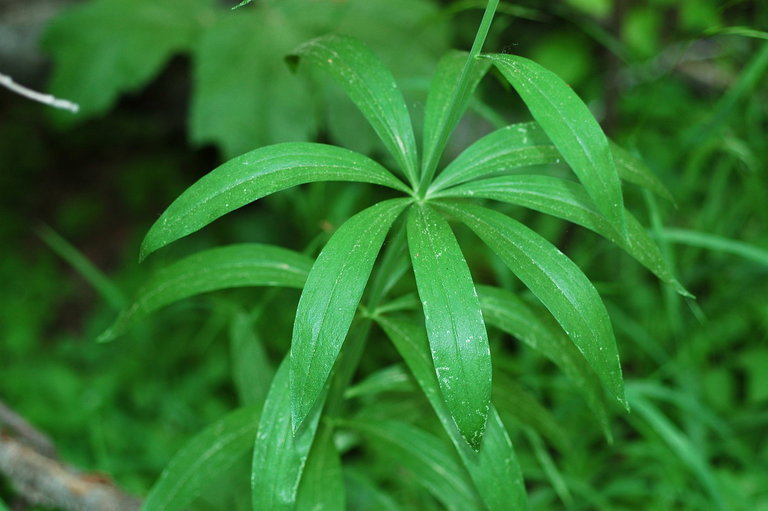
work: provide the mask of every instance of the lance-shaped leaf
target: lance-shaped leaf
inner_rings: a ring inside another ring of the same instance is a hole
[[[198,230],[227,213],[272,193],[304,183],[320,181],[351,181],[378,184],[407,192],[406,186],[375,161],[358,153],[337,147],[314,143],[285,143],[260,148],[233,159],[215,169],[192,185],[176,199],[153,225],[142,243],[141,254],[142,259],[154,251],[180,238]]]
[[[596,373],[592,370],[584,357],[571,340],[551,318],[543,315],[549,313],[538,314],[529,306],[514,294],[506,290],[487,286],[478,286],[481,307],[487,324],[501,330],[518,339],[550,360],[571,380],[577,390],[581,392],[609,441],[611,437],[608,419],[608,406],[605,394]]]
[[[299,288],[303,286],[313,262],[309,257],[287,249],[263,244],[237,244],[203,251],[184,258],[158,271],[138,292],[130,306],[120,314],[115,323],[98,338],[101,343],[113,340],[138,320],[160,308],[183,299],[203,293],[228,288],[255,286],[277,286]]]
[[[458,429],[442,396],[431,359],[429,344],[422,327],[402,320],[380,316],[376,320],[391,340],[402,357],[436,413],[443,427],[457,450],[477,489],[489,511],[527,510],[527,499],[521,471],[512,444],[495,408],[491,405],[485,434],[478,452],[467,445]]]
[[[486,55],[516,90],[523,100],[533,116],[582,182],[599,209],[621,234],[625,232],[623,199],[620,182],[607,139],[599,125],[586,106],[571,88],[556,75],[532,61],[519,56],[504,54]]]
[[[458,204],[441,202],[439,206],[464,223],[481,238],[548,309],[580,350],[611,393],[626,408],[621,368],[613,330],[605,307],[599,295],[589,280],[571,260],[545,239],[519,222],[496,211],[466,203]]]
[[[479,446],[486,426],[491,392],[491,362],[487,335],[471,274],[458,244],[447,222],[433,209],[425,205],[413,207],[409,212],[407,228],[409,250],[426,323],[427,332],[440,388],[457,426],[468,443],[475,449]]]
[[[299,301],[294,326],[291,349],[291,404],[294,430],[298,428],[325,387],[329,375],[343,344],[378,253],[392,224],[408,203],[408,199],[391,199],[377,204],[357,214],[348,220],[335,232],[318,257],[310,273]]]
[[[503,127],[481,138],[471,145],[449,164],[435,180],[430,189],[430,193],[472,180],[488,177],[534,165],[561,163],[563,157],[537,122],[526,122]],[[671,194],[643,162],[613,142],[608,141],[619,177],[623,180],[648,189],[661,196],[672,200]]]
[[[294,511],[299,483],[316,434],[320,415],[319,406],[307,419],[303,428],[294,436],[291,425],[290,386],[290,358],[286,357],[278,369],[265,402],[256,437],[251,480],[253,510]]]
[[[326,434],[319,433],[316,441],[313,446],[306,464],[298,491],[295,509],[302,510],[345,511],[346,507],[345,489],[342,474],[342,467],[339,454],[333,442],[332,434],[329,430]]]
[[[450,510],[462,511],[467,510],[480,510],[482,505],[478,495],[466,471],[458,462],[451,448],[438,438],[420,429],[403,422],[394,420],[367,420],[360,418],[341,421],[340,425],[361,432],[384,455],[390,457],[398,464],[408,469],[412,477]]]
[[[460,97],[461,76],[467,62],[468,54],[464,52],[452,52],[441,58],[431,82],[424,113],[424,142],[423,167],[429,171],[437,164],[451,134],[466,110],[470,99],[479,82],[487,72],[490,66],[490,62],[486,60],[474,60],[471,64],[470,75],[467,79],[466,90],[464,96]],[[460,105],[453,105],[457,101],[461,101]]]
[[[621,236],[614,227],[595,207],[593,202],[582,186],[577,183],[553,177],[540,175],[511,175],[474,181],[436,193],[435,197],[486,198],[523,206],[570,221],[587,228],[603,236],[623,249],[662,280],[673,286],[679,293],[690,296],[675,278],[659,248],[639,222],[626,210],[627,237]]]
[[[330,35],[315,39],[304,44],[295,50],[288,60],[295,65],[299,58],[306,60],[328,73],[343,89],[369,122],[393,157],[412,184],[416,182],[417,168],[417,151],[410,116],[404,99],[390,71],[367,46],[353,38],[335,35]]]
[[[164,470],[159,479],[151,489],[142,507],[142,511],[173,511],[185,508],[199,495],[204,492],[217,482],[217,476],[223,475],[227,468],[231,467],[252,449],[259,421],[260,407],[247,407],[228,414],[196,436],[177,453]]]

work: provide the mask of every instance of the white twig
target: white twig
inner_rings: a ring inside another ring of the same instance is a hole
[[[79,105],[67,100],[57,98],[51,95],[38,92],[23,86],[15,82],[10,76],[0,73],[0,84],[14,92],[33,100],[48,105],[52,107],[67,110],[76,113],[79,111]]]

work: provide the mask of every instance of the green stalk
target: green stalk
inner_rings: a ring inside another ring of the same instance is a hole
[[[448,120],[441,129],[439,141],[434,152],[426,156],[423,166],[421,180],[419,185],[418,196],[423,197],[433,177],[449,136],[457,125],[461,115],[468,100],[469,84],[471,74],[470,71],[482,49],[499,2],[495,0],[489,0],[473,44],[461,74],[455,94],[450,104]]]

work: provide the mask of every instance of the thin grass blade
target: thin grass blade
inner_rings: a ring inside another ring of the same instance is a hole
[[[626,408],[622,373],[613,330],[605,307],[599,295],[589,280],[571,260],[545,239],[522,224],[507,216],[493,210],[465,203],[442,203],[438,205],[473,230],[500,258],[548,309],[579,349],[611,394]]]
[[[140,260],[164,246],[204,227],[223,215],[270,194],[301,184],[320,181],[350,181],[376,184],[407,192],[407,187],[381,165],[361,154],[338,147],[314,143],[283,143],[257,149],[230,160],[212,171],[188,188],[171,204],[150,229],[142,243]]]
[[[259,422],[260,407],[247,407],[228,414],[196,436],[177,453],[164,470],[162,474],[150,491],[141,508],[142,511],[174,511],[186,508],[197,496],[204,492],[217,482],[217,476],[222,475],[228,468],[241,459],[253,448],[253,444]]]
[[[417,177],[417,153],[414,135],[410,117],[405,101],[390,71],[370,49],[362,43],[352,38],[338,35],[328,35],[310,41],[298,47],[288,59],[290,64],[296,65],[300,59],[305,60],[326,72],[337,82],[366,118],[400,167],[411,184],[415,185]]]
[[[469,445],[476,449],[479,445],[486,426],[491,390],[491,362],[487,335],[471,274],[458,244],[447,222],[429,206],[414,206],[409,212],[407,228],[409,249],[419,295],[424,313],[429,341],[440,387],[452,416]]]
[[[142,318],[167,305],[205,292],[238,287],[261,286],[274,286],[299,288],[303,286],[313,262],[309,257],[287,249],[263,244],[237,244],[203,251],[184,258],[159,271],[138,291],[130,306],[121,313],[113,324],[98,339],[101,343],[113,340]]]
[[[329,375],[343,344],[379,251],[392,224],[408,203],[408,199],[392,199],[373,206],[357,214],[345,222],[333,235],[317,259],[308,277],[298,305],[294,326],[291,349],[291,406],[294,430],[297,430],[326,386]]]

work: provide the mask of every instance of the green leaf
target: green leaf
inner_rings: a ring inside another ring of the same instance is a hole
[[[298,428],[326,386],[328,377],[345,339],[375,261],[391,225],[408,203],[408,199],[392,199],[375,205],[357,214],[348,220],[335,232],[318,257],[310,273],[299,301],[294,326],[291,349],[291,405],[294,431]]]
[[[284,143],[257,149],[227,162],[212,171],[192,185],[176,199],[153,225],[143,241],[141,249],[141,259],[158,249],[180,238],[198,230],[227,213],[272,193],[304,183],[323,181],[351,181],[378,184],[407,192],[406,187],[379,164],[360,154],[337,147],[314,143]]]
[[[160,308],[183,299],[203,293],[228,288],[254,286],[279,286],[297,288],[302,287],[312,265],[312,259],[293,251],[274,246],[258,244],[238,244],[203,251],[180,260],[159,271],[139,290],[132,303],[99,338],[100,342],[110,341],[125,332],[127,328],[145,316]]]
[[[491,361],[487,335],[471,274],[457,242],[447,222],[429,206],[416,206],[410,209],[407,226],[408,242],[418,290],[424,313],[429,341],[440,387],[452,416],[466,441],[476,450],[479,446],[486,426],[491,392]]]
[[[432,406],[460,456],[483,500],[489,511],[527,510],[527,499],[521,471],[510,439],[494,406],[490,406],[487,428],[478,452],[469,447],[460,433],[442,396],[430,354],[430,348],[423,328],[407,322],[389,317],[379,316],[376,320],[391,340],[406,363]]]
[[[439,192],[434,196],[465,198],[487,198],[526,207],[567,220],[587,228],[603,236],[623,249],[661,279],[676,288],[679,293],[690,296],[675,278],[659,248],[639,222],[626,210],[625,215],[627,223],[627,237],[621,236],[610,222],[598,211],[582,186],[576,183],[553,177],[537,175],[513,175],[474,181]]]
[[[622,405],[626,407],[620,361],[610,320],[601,298],[589,280],[571,260],[542,237],[522,224],[496,211],[469,204],[450,204],[442,202],[438,205],[471,228],[501,259],[548,309],[579,349],[610,392]]]
[[[621,233],[625,232],[623,199],[618,175],[606,137],[590,111],[573,90],[556,75],[532,61],[519,56],[504,54],[485,55],[492,61],[521,97],[533,116],[579,178],[598,208]]]
[[[460,511],[481,509],[480,500],[464,468],[459,464],[449,446],[434,436],[420,429],[403,422],[394,420],[367,420],[360,418],[340,421],[340,426],[356,430],[366,436],[381,453],[407,469],[412,477],[450,510]]]
[[[611,437],[608,419],[608,406],[605,394],[596,373],[592,370],[582,354],[570,339],[545,311],[546,316],[537,313],[513,293],[502,289],[486,286],[478,286],[479,298],[484,317],[488,325],[495,327],[518,339],[550,360],[570,379],[577,391],[581,392],[609,441]],[[551,438],[559,435],[547,435]]]
[[[317,133],[317,121],[305,80],[292,74],[281,57],[297,44],[311,36],[282,16],[282,7],[264,5],[261,1],[255,7],[232,13],[222,13],[207,27],[195,49],[193,64],[194,91],[189,118],[190,139],[197,144],[216,143],[227,157],[239,155],[255,148],[276,143],[311,139]]]
[[[0,511],[9,511],[9,510],[6,505],[2,499],[0,499]]]
[[[231,466],[252,449],[259,421],[260,407],[249,407],[240,409],[225,416],[196,436],[181,449],[169,463],[143,503],[141,511],[173,511],[185,508],[199,495],[217,483],[217,476],[221,475]]]
[[[417,153],[411,121],[405,101],[389,70],[367,46],[352,38],[334,35],[329,35],[312,40],[302,45],[294,51],[289,61],[296,63],[301,58],[322,69],[333,77],[368,120],[388,150],[412,184],[416,184],[417,168]]]
[[[508,172],[528,166],[560,163],[563,157],[537,122],[527,122],[505,126],[477,140],[452,161],[434,181],[430,189],[430,193],[472,180]],[[608,141],[619,176],[622,180],[644,187],[665,198],[672,200],[671,194],[651,171],[637,158],[613,142]]]
[[[324,435],[320,435],[313,446],[305,467],[298,491],[295,509],[302,510],[345,511],[346,507],[345,489],[342,474],[342,467],[339,453],[334,445],[331,433]]]
[[[423,167],[427,169],[437,165],[438,161],[444,150],[450,136],[465,111],[478,84],[490,67],[490,62],[486,60],[474,60],[471,66],[470,76],[468,80],[466,93],[463,98],[458,98],[461,76],[469,55],[465,52],[454,51],[449,53],[442,58],[432,79],[426,103],[424,115],[424,142]],[[455,100],[463,102],[452,110],[452,105]]]
[[[349,509],[354,510],[399,511],[403,511],[403,509],[392,497],[390,493],[379,487],[367,476],[360,470],[356,468],[344,470],[344,480],[349,501]]]
[[[120,94],[139,89],[155,77],[168,60],[175,54],[191,49],[201,28],[200,22],[214,6],[212,0],[167,0],[160,2],[153,0],[96,0],[71,7],[54,18],[43,35],[43,47],[53,58],[55,63],[50,86],[52,94],[69,99],[80,105],[79,115],[69,117],[83,119],[104,112],[113,105]]]
[[[299,484],[318,426],[320,415],[319,406],[305,422],[305,426],[294,436],[291,425],[290,358],[286,357],[278,369],[265,402],[255,442],[251,481],[253,510],[294,511]]]
[[[763,249],[751,244],[723,237],[708,233],[690,230],[669,228],[665,228],[659,233],[662,238],[671,242],[738,256],[764,266],[768,266],[768,250]]]

